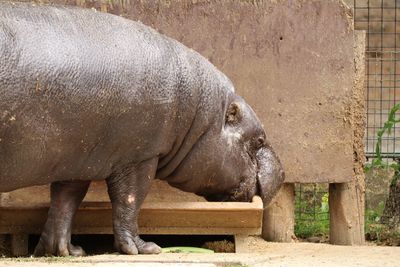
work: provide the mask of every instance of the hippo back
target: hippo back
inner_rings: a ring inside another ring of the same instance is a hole
[[[164,177],[171,173],[201,136],[212,124],[221,123],[222,112],[228,97],[233,93],[233,87],[228,79],[210,63],[196,52],[142,24],[116,16],[85,9],[47,6],[38,6],[31,4],[0,3],[0,186],[0,192],[21,187],[68,179],[103,179],[119,169],[156,156],[160,159],[159,169]]]

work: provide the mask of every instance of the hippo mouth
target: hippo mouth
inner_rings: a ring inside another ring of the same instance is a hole
[[[252,200],[253,196],[257,194],[258,190],[257,182],[256,179],[242,178],[240,183],[239,186],[230,191],[228,194],[216,194],[208,195],[204,196],[207,201],[214,202],[249,202]]]
[[[285,176],[280,162],[274,151],[270,147],[266,146],[259,149],[256,155],[257,164],[258,164],[257,172],[254,178],[246,177],[242,177],[239,185],[228,193],[203,195],[207,201],[216,202],[224,202],[228,201],[241,202],[250,202],[254,195],[258,195],[263,199],[264,208],[268,205],[279,190],[284,181]]]
[[[262,199],[265,208],[269,204],[281,187],[284,181],[285,177],[281,162],[273,150],[270,146],[263,146],[258,151],[256,155],[256,159],[258,167],[256,177],[255,179],[247,177],[241,179],[239,186],[233,190],[226,196],[217,196],[218,201],[233,201],[250,202],[254,195],[259,195]]]
[[[240,183],[238,187],[233,190],[232,191],[228,198],[228,201],[234,201],[247,202],[251,201],[254,195],[256,195],[257,191],[257,187],[258,188],[256,179],[243,178]]]

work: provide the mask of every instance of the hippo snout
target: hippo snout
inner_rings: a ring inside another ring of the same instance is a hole
[[[257,175],[257,192],[261,197],[263,201],[264,207],[266,207],[279,190],[282,185],[284,181],[285,177],[281,162],[271,147],[266,146],[259,149],[257,153],[257,160],[259,165],[259,169]]]

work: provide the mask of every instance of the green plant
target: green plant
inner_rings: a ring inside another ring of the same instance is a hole
[[[377,141],[375,149],[375,157],[370,164],[365,164],[365,171],[369,171],[375,168],[393,168],[395,172],[393,178],[391,182],[391,186],[395,186],[400,178],[400,161],[396,160],[392,163],[388,163],[383,161],[382,156],[382,149],[381,151],[383,134],[387,133],[389,136],[396,124],[400,122],[400,118],[396,118],[396,112],[400,110],[400,103],[394,106],[390,111],[388,118],[381,129],[377,133]],[[365,232],[368,238],[366,239],[377,241],[379,244],[385,240],[399,238],[399,233],[390,229],[389,229],[388,225],[382,224],[381,219],[384,213],[385,206],[385,202],[381,201],[375,209],[367,209],[365,213]]]
[[[375,157],[370,164],[365,164],[365,171],[368,171],[374,168],[394,168],[395,174],[391,182],[391,186],[396,185],[398,180],[400,179],[400,161],[394,161],[393,163],[389,164],[383,161],[382,156],[382,152],[381,148],[382,144],[382,137],[386,132],[390,135],[392,130],[396,124],[400,122],[400,118],[396,118],[396,112],[400,110],[400,103],[392,107],[388,116],[388,118],[384,125],[377,133],[377,141],[375,149]]]
[[[377,141],[375,149],[375,157],[372,161],[371,164],[366,164],[365,167],[365,171],[367,171],[371,169],[372,168],[378,168],[391,167],[398,171],[400,170],[400,167],[398,163],[392,163],[388,165],[388,164],[383,161],[382,156],[382,149],[381,151],[382,143],[382,138],[385,133],[389,134],[390,135],[393,128],[394,128],[395,124],[400,122],[400,118],[396,118],[396,113],[400,108],[400,103],[392,107],[392,108],[388,116],[388,118],[384,125],[377,133]]]
[[[378,207],[375,209],[367,209],[365,214],[366,216],[366,222],[367,230],[369,224],[379,223],[381,218],[383,214],[385,204],[383,200],[378,203]]]
[[[310,199],[304,199],[296,198],[295,206],[296,210],[295,227],[295,236],[302,238],[306,238],[314,236],[319,236],[328,234],[329,230],[329,215],[328,192],[323,195],[318,199],[313,199],[316,197],[314,196]]]
[[[376,209],[367,209],[365,212],[365,233],[371,237],[368,239],[373,239],[379,242],[381,242],[382,231],[383,232],[385,228],[380,222],[381,218],[383,214],[385,204],[384,201],[380,201],[377,206]]]

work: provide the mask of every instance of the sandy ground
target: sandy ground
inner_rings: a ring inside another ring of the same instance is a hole
[[[63,258],[4,258],[0,260],[0,267],[7,266],[14,267],[18,266],[27,267],[40,267],[44,266],[63,267],[69,266],[76,267],[85,267],[94,266],[99,267],[112,266],[117,267],[156,266],[197,266],[201,267],[218,266],[282,266],[286,267],[303,266],[347,266],[351,267],[356,266],[389,266],[391,267],[400,266],[400,247],[356,246],[335,246],[327,244],[299,243],[292,243],[288,244],[280,243],[269,243],[255,237],[247,238],[247,246],[249,253],[234,254],[230,253],[202,254],[179,254],[143,255],[133,256],[110,254],[76,258],[71,257]]]

